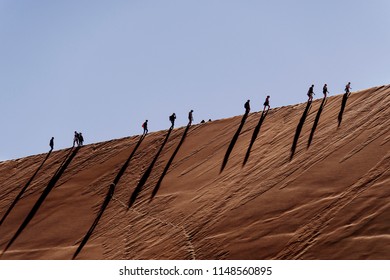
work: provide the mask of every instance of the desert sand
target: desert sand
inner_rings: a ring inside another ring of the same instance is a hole
[[[306,103],[272,109],[267,113],[252,111],[246,118],[242,115],[195,125],[150,133],[144,139],[139,135],[36,155],[0,163],[0,245],[1,259],[281,259],[390,259],[390,86],[381,86],[353,93],[344,101],[344,111],[340,114],[344,96],[340,95],[314,100],[309,108]]]

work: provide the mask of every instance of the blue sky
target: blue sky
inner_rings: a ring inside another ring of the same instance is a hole
[[[261,110],[266,94],[271,95],[271,108],[307,101],[306,93],[309,86],[315,84],[315,97],[320,98],[322,85],[327,82],[331,95],[341,94],[347,82],[351,80],[353,91],[389,83],[390,71],[390,0],[356,1],[325,1],[183,0],[84,1],[0,0],[0,125],[2,132],[0,143],[0,160],[17,158],[48,151],[50,137],[55,136],[55,150],[71,146],[74,130],[82,131],[86,144],[140,134],[142,122],[148,118],[150,132],[170,127],[168,116],[174,111],[177,116],[177,127],[187,124],[187,112],[193,108],[195,121],[225,118],[242,114],[244,102],[250,98],[252,110]]]

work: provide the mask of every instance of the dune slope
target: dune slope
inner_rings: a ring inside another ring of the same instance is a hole
[[[152,133],[143,138],[136,136],[38,155],[0,163],[0,241],[1,259],[390,259],[390,86],[382,86],[352,93],[349,97],[340,95],[312,102],[272,109],[267,113],[257,112],[197,125]]]

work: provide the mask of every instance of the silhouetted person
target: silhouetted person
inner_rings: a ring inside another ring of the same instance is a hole
[[[309,98],[308,97],[308,102],[311,102],[313,98],[313,95],[315,95],[314,90],[314,85],[312,85],[309,89],[307,94]]]
[[[148,126],[147,128],[148,124],[148,120],[145,120],[145,121],[142,125],[143,130],[144,128],[143,135],[146,135],[148,132]]]
[[[324,84],[323,89],[323,94],[325,99],[327,97],[327,93],[330,93],[328,91],[327,84]]]
[[[52,151],[54,147],[54,138],[53,136],[50,140],[49,144],[51,149]]]
[[[250,111],[250,100],[247,100],[247,102],[245,102],[244,106],[245,110],[245,114],[248,114]]]
[[[174,112],[170,117],[169,115],[169,119],[171,122],[171,129],[175,128],[174,127],[174,123],[176,118],[176,116]]]
[[[80,131],[79,136],[79,146],[82,146],[84,141],[84,139],[82,134]]]
[[[350,89],[353,89],[351,88],[351,84],[349,81],[345,88],[345,93],[348,94],[350,93]]]
[[[188,116],[189,123],[187,124],[191,125],[193,121],[193,110],[191,110],[188,115]]]
[[[265,111],[265,108],[268,107],[267,111],[268,110],[270,109],[269,100],[270,96],[268,95],[266,98],[266,99],[263,105],[264,105],[264,107],[263,111]]]
[[[204,124],[205,122],[205,120],[203,120],[199,123]]]
[[[79,135],[76,130],[74,133],[73,146],[74,148],[75,144],[79,145]]]
[[[213,120],[209,119],[208,122],[211,122]]]

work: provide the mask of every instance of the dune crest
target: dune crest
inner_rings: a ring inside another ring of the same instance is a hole
[[[76,149],[67,149],[0,163],[0,247],[1,259],[335,259],[390,259],[390,86],[381,86],[353,93],[347,99],[342,95],[315,100],[310,104],[305,103],[273,109],[266,113],[258,112],[191,126],[151,133],[143,138],[136,136],[87,145]]]

